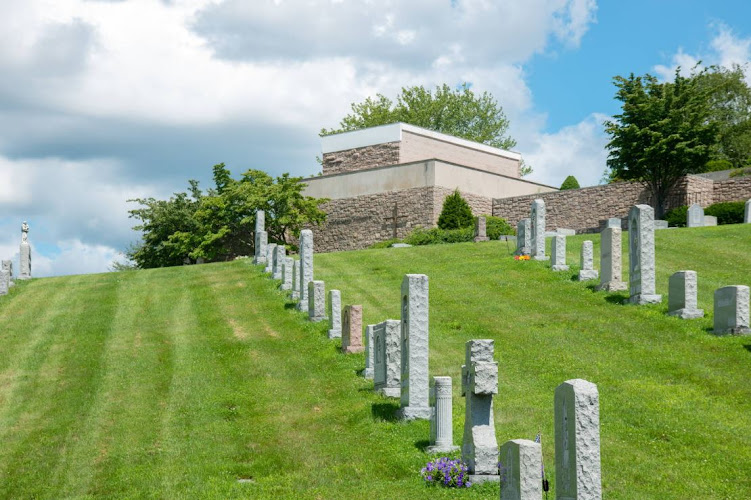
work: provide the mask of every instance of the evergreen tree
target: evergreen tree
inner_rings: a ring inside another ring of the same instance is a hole
[[[441,229],[457,229],[474,226],[474,218],[470,206],[456,189],[451,195],[447,196],[444,202],[442,210],[438,220],[438,227]]]
[[[569,175],[563,182],[559,190],[579,189],[581,187],[580,186],[577,180],[573,175]]]

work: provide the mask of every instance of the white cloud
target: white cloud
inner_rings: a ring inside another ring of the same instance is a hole
[[[44,277],[62,275],[95,273],[108,271],[114,260],[124,260],[123,256],[118,250],[102,245],[87,245],[76,239],[58,241],[57,245],[60,250],[57,254],[50,256],[41,255],[32,248],[32,277]],[[17,272],[15,267],[14,263],[14,272]]]

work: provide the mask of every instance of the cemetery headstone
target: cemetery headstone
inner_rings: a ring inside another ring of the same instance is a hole
[[[273,272],[274,256],[274,251],[278,244],[272,243],[267,245],[266,259],[266,263],[264,271],[270,274]]]
[[[601,281],[595,290],[604,290],[609,292],[627,290],[626,283],[622,281],[621,234],[620,222],[617,227],[606,227],[601,233],[601,245],[600,249],[601,255]]]
[[[288,291],[292,289],[292,281],[293,275],[294,259],[291,257],[285,257],[282,266],[282,280],[281,289]]]
[[[315,322],[319,322],[326,319],[325,312],[325,285],[324,281],[314,281],[316,280],[308,282],[308,312],[310,321]]]
[[[555,413],[555,453],[556,475],[556,499],[598,500],[602,499],[600,445],[599,398],[597,385],[582,379],[573,379],[565,382],[556,388],[554,397]]]
[[[374,390],[386,396],[399,398],[401,394],[401,322],[397,320],[387,320],[376,325],[373,332],[375,349],[374,358]]]
[[[654,227],[655,230],[668,229],[669,225],[668,221],[664,220],[659,220],[655,219],[653,223]]]
[[[579,281],[596,280],[599,276],[599,272],[593,268],[593,242],[590,240],[585,240],[582,244],[581,250],[580,269],[578,276]]]
[[[341,348],[344,353],[355,353],[362,352],[364,348],[362,341],[362,305],[346,305],[342,315],[342,344]]]
[[[274,255],[272,270],[272,278],[276,280],[282,280],[282,266],[286,257],[286,248],[282,245],[277,245],[274,249],[273,255]]]
[[[502,480],[500,496],[500,500],[541,500],[543,492],[541,476],[542,462],[542,452],[540,443],[523,439],[509,440],[501,446],[499,460]]]
[[[430,422],[430,446],[425,450],[429,453],[449,453],[457,450],[460,448],[453,444],[452,401],[452,381],[451,377],[445,376],[433,376],[431,386],[431,395],[433,411]]]
[[[420,274],[407,274],[403,279],[401,291],[401,394],[399,417],[406,420],[430,418],[428,369],[429,359],[429,303],[428,276]]]
[[[669,281],[668,314],[672,316],[677,316],[683,319],[691,319],[702,318],[704,315],[704,311],[697,308],[697,272],[688,270],[686,271],[679,271],[670,276]]]
[[[529,255],[531,252],[531,218],[526,218],[519,221],[517,225],[517,247],[515,255]]]
[[[566,235],[555,235],[552,242],[551,269],[554,271],[565,271],[569,270],[569,266],[566,263]]]
[[[307,229],[301,231],[299,243],[300,262],[299,267],[300,275],[299,280],[300,301],[297,306],[302,310],[307,305],[307,291],[308,283],[313,280],[313,235],[312,231]]]
[[[704,227],[704,210],[700,205],[696,204],[692,204],[687,211],[687,227]]]
[[[704,218],[704,226],[717,226],[718,224],[717,218],[718,217],[714,216],[705,215]]]
[[[745,202],[744,219],[744,223],[751,223],[751,199],[750,199]]]
[[[338,290],[329,290],[328,315],[330,319],[330,327],[328,331],[328,339],[341,338],[342,334],[342,325],[341,321],[342,317],[341,304],[341,292]]]
[[[493,360],[494,348],[494,341],[489,339],[471,340],[465,343],[465,363],[462,367],[462,395],[466,398],[464,431],[462,447],[462,459],[468,466],[471,482],[499,481],[498,458],[498,446],[495,433],[493,405],[494,395],[498,393],[498,363]]]
[[[2,270],[6,271],[8,272],[9,280],[9,287],[13,287],[15,283],[13,281],[13,275],[12,260],[3,260],[2,263]]]
[[[622,229],[622,222],[620,218],[608,218],[606,222],[605,228],[615,228]]]
[[[10,280],[10,275],[8,271],[2,269],[0,272],[0,296],[9,294]]]
[[[267,242],[268,235],[265,229],[265,212],[261,210],[256,211],[255,232],[255,247],[254,264],[266,264]]]
[[[751,329],[749,329],[749,286],[728,286],[717,289],[714,294],[714,334],[719,335],[731,334],[732,335],[745,335],[751,333]]]
[[[28,239],[29,226],[25,220],[22,225],[22,241],[20,245],[20,271],[18,279],[23,280],[31,279],[31,248]]]
[[[661,302],[662,297],[656,293],[655,278],[655,266],[654,219],[654,211],[650,205],[636,205],[629,210],[629,279],[630,303],[642,305]]]
[[[558,228],[555,230],[555,234],[560,235],[568,236],[572,236],[576,235],[576,231],[574,229],[564,228]]]
[[[375,325],[367,325],[365,329],[365,351],[366,365],[363,374],[364,378],[373,380],[374,376],[374,337],[373,339]]]
[[[293,301],[299,301],[300,297],[299,287],[300,277],[300,261],[296,259],[293,261],[292,274],[292,288],[291,297]]]
[[[545,202],[541,199],[535,199],[532,203],[530,220],[531,238],[531,255],[534,260],[548,260],[545,254],[545,236],[546,214]]]
[[[478,216],[475,220],[474,242],[489,241],[486,232],[486,217],[482,216]]]

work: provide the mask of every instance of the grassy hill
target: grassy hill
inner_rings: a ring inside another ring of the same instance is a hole
[[[41,279],[19,284],[0,304],[0,498],[359,498],[497,498],[497,486],[485,485],[460,492],[424,487],[417,474],[426,461],[427,422],[401,423],[392,418],[398,403],[371,393],[372,383],[356,375],[364,365],[363,354],[343,356],[325,335],[327,325],[307,323],[261,271],[245,261],[134,272]],[[564,379],[583,378],[597,383],[600,391],[603,480],[605,499],[750,498],[751,490],[751,338],[711,336],[712,290],[727,284],[751,284],[751,225],[657,231],[658,292],[665,294],[662,306],[620,306],[624,294],[594,293],[588,285],[571,280],[577,270],[554,274],[543,263],[512,261],[504,241],[316,255],[316,278],[342,291],[344,303],[363,303],[366,324],[399,317],[399,289],[404,273],[426,273],[430,278],[430,374],[454,376],[454,436],[460,445],[464,419],[459,376],[467,339],[495,338],[500,385],[495,405],[498,442],[543,433],[545,465],[554,484],[553,391]],[[699,274],[699,305],[707,311],[706,319],[685,321],[665,316],[668,275],[686,268]],[[568,237],[569,263],[577,263],[581,240],[593,238],[598,256],[599,235]]]

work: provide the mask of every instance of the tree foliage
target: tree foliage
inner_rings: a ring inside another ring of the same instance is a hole
[[[199,188],[197,181],[189,180],[189,193],[177,193],[168,200],[158,200],[150,197],[130,200],[142,206],[129,211],[130,216],[142,222],[133,228],[142,232],[142,241],[127,251],[127,256],[141,268],[173,266],[202,259],[207,262],[229,260],[238,256],[253,254],[254,247],[255,214],[258,209],[264,209],[268,241],[286,245],[290,236],[297,237],[304,225],[317,225],[325,221],[326,216],[319,206],[328,200],[302,196],[303,185],[298,178],[285,174],[275,179],[261,170],[247,170],[238,181],[234,179],[223,163],[213,166],[213,178],[215,186],[204,193]]]
[[[563,182],[559,190],[564,190],[577,189],[581,188],[577,180],[574,175],[569,175]]]
[[[516,146],[516,141],[508,135],[509,122],[504,113],[502,108],[490,93],[475,94],[466,83],[456,88],[452,88],[445,84],[438,86],[433,91],[422,86],[403,87],[395,102],[380,93],[374,98],[368,97],[365,101],[351,104],[351,113],[342,119],[337,129],[322,129],[319,135],[324,136],[349,131],[400,122],[406,123],[504,149],[510,149]],[[530,166],[522,164],[522,176],[532,172]]]
[[[438,228],[446,230],[466,228],[474,226],[474,218],[470,206],[457,190],[445,198],[441,213],[438,220]]]

